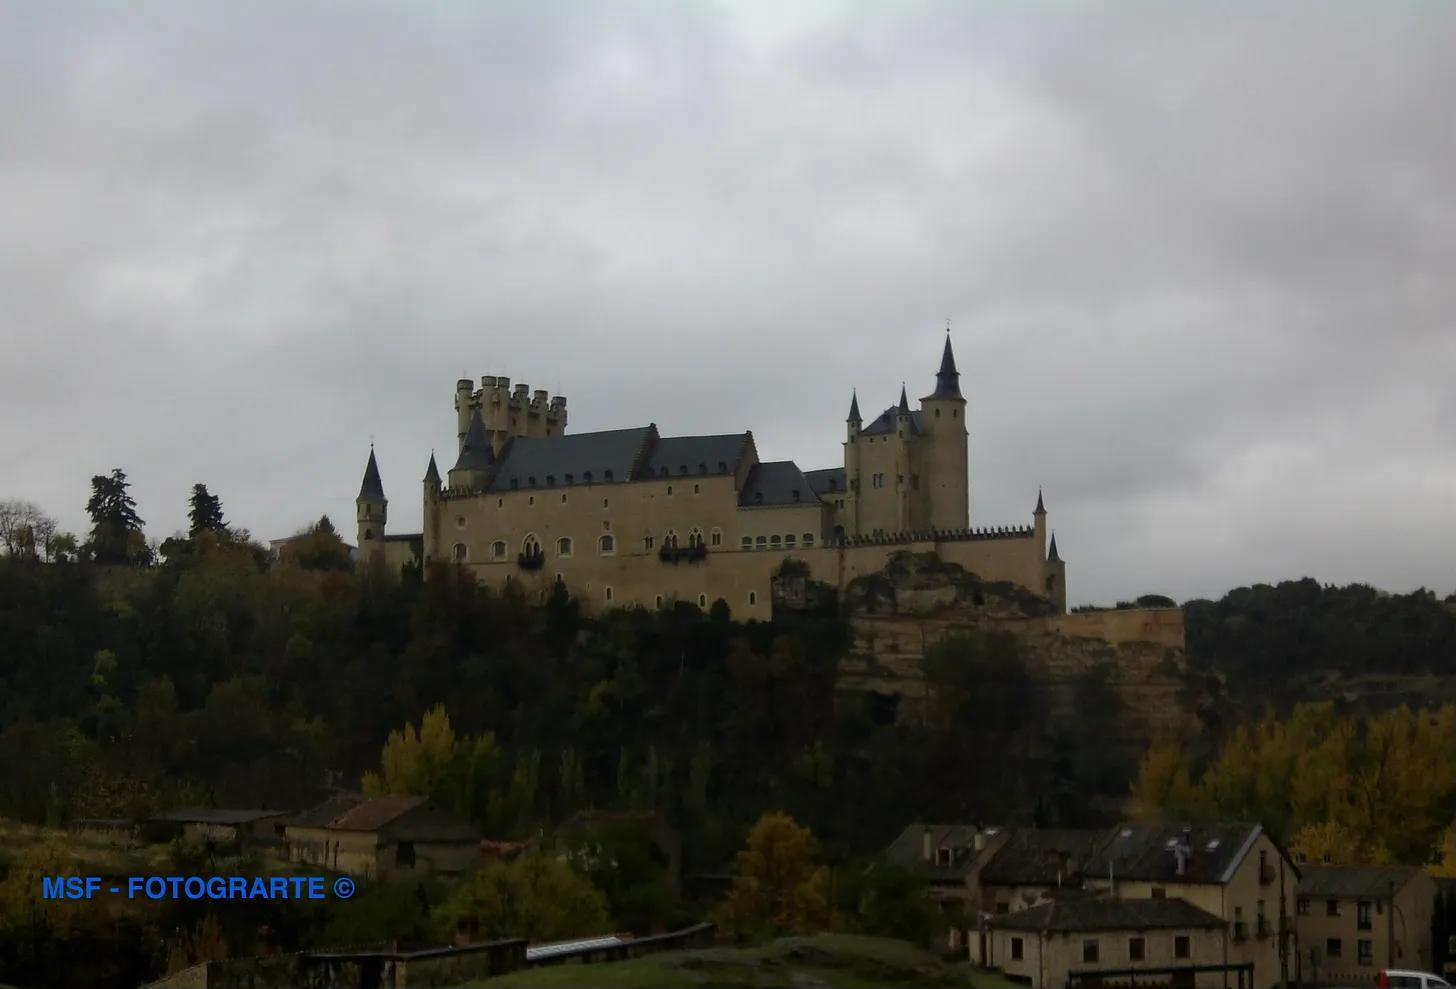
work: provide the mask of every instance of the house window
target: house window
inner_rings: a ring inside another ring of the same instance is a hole
[[[1342,957],[1342,939],[1338,938],[1326,938],[1326,957],[1332,959]]]
[[[707,608],[707,600],[705,594],[700,594],[698,601],[699,608]]]
[[[606,587],[604,592],[605,600],[609,602],[613,600],[613,593],[612,589],[609,585],[608,587]]]
[[[666,495],[671,496],[673,493],[673,486],[668,484],[666,491]]]
[[[690,532],[688,542],[690,548],[696,548],[705,546],[704,534],[699,529],[695,528]]]
[[[663,605],[663,598],[661,595],[657,595],[655,599],[655,606],[660,609]]]
[[[503,541],[494,541],[491,550],[493,560],[503,558],[506,554],[506,543]]]
[[[937,864],[940,866],[948,866],[952,864],[952,851],[948,848],[939,848],[937,851]]]
[[[812,533],[805,532],[802,536],[802,544],[804,548],[812,548],[814,544],[814,538]]]
[[[603,555],[610,555],[614,553],[614,537],[610,535],[604,535],[599,538],[599,552]]]
[[[649,535],[644,538],[644,545],[645,549],[650,550],[655,547],[655,537]]]
[[[767,550],[767,540],[765,536],[758,536],[756,539],[756,550]]]
[[[1365,966],[1369,966],[1373,964],[1373,941],[1366,939],[1357,940],[1357,950],[1358,964]]]
[[[744,536],[741,540],[741,550],[750,550],[752,547],[753,541],[751,536]]]
[[[1339,900],[1331,899],[1326,901],[1326,915],[1329,917],[1337,917],[1340,915],[1339,904]]]
[[[453,548],[454,558],[456,562],[464,562],[467,557],[467,546],[463,543],[456,543]]]
[[[721,530],[715,528],[711,533],[710,538],[711,545],[715,547],[721,546],[722,542],[722,535]]]
[[[1082,959],[1084,963],[1095,963],[1099,961],[1099,947],[1097,939],[1086,939],[1083,941],[1082,954]]]
[[[693,489],[694,487],[693,493],[696,495],[700,493],[700,485],[694,484]]]
[[[749,596],[749,602],[750,606],[756,605],[756,592],[750,591]]]
[[[791,549],[795,547],[795,536],[792,534],[788,534],[784,536],[784,544],[786,548]]]
[[[773,535],[770,540],[772,548],[776,550],[780,548],[781,542],[781,537],[778,535]]]
[[[557,540],[556,549],[558,556],[569,557],[572,555],[572,540],[568,537],[562,537]]]
[[[1188,959],[1191,954],[1191,944],[1189,936],[1182,935],[1174,937],[1174,957],[1177,959]]]
[[[1024,960],[1024,945],[1023,938],[1019,937],[1012,937],[1010,940],[1010,954],[1011,960],[1016,961]]]
[[[1357,929],[1367,931],[1372,929],[1372,920],[1371,903],[1367,901],[1359,901],[1357,904]]]
[[[1145,960],[1145,939],[1142,937],[1134,937],[1129,939],[1129,948],[1128,952],[1130,961],[1140,962]]]
[[[1297,914],[1301,916],[1309,916],[1309,903],[1308,898],[1300,897],[1297,901]]]
[[[400,841],[396,846],[396,866],[403,867],[414,867],[416,860],[414,844],[411,842]]]

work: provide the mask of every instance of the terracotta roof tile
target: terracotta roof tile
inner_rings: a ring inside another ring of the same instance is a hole
[[[428,798],[403,796],[386,796],[370,798],[349,808],[325,825],[327,829],[367,832],[376,831],[408,812],[426,803]]]

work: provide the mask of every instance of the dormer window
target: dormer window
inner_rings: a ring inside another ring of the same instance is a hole
[[[660,469],[660,476],[665,478],[670,476],[670,470],[665,466]]]
[[[799,502],[801,499],[799,490],[795,489],[791,493],[792,500],[795,502]]]
[[[517,490],[519,487],[519,481],[516,479],[512,479],[510,482],[510,488],[513,490]]]
[[[707,475],[707,467],[706,463],[700,463],[698,466],[698,473],[701,475]]]
[[[680,465],[680,476],[686,476],[688,472],[688,469],[686,465]]]
[[[565,482],[568,486],[574,483],[574,474],[569,473],[565,475]]]
[[[555,479],[554,475],[548,475],[546,478],[546,485],[550,487],[555,485]]]
[[[592,481],[592,471],[587,471],[583,473],[583,478],[584,482],[590,484]]]
[[[718,464],[718,469],[720,473],[728,473],[728,467],[726,462],[720,461]]]
[[[755,492],[754,496],[754,500],[755,504],[762,504],[764,500],[763,492]]]
[[[533,488],[536,486],[536,478],[533,476],[529,476],[527,480],[528,485]]]
[[[604,472],[604,480],[608,482],[613,481],[613,471],[609,469]]]

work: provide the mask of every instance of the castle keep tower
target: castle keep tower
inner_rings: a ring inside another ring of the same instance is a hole
[[[512,392],[510,377],[487,376],[481,377],[481,388],[474,391],[472,379],[458,379],[456,386],[455,406],[457,413],[458,441],[463,449],[474,414],[479,413],[495,454],[499,454],[507,441],[513,437],[546,437],[563,435],[567,424],[566,397],[560,396],[550,397],[547,391],[538,389],[533,394],[526,383],[518,383]]]
[[[384,544],[388,502],[382,487],[382,483],[372,443],[370,453],[359,494],[356,500],[356,514],[358,533],[358,562],[361,566],[384,560]]]
[[[929,527],[940,530],[956,530],[969,526],[968,430],[966,419],[967,403],[962,395],[950,338],[948,332],[934,391],[921,400],[922,410],[921,420],[926,439],[924,446],[925,507]]]

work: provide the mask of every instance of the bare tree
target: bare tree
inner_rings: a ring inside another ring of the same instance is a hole
[[[48,554],[50,543],[57,531],[57,523],[34,503],[21,499],[0,499],[0,547],[6,555],[16,556],[29,553]]]

